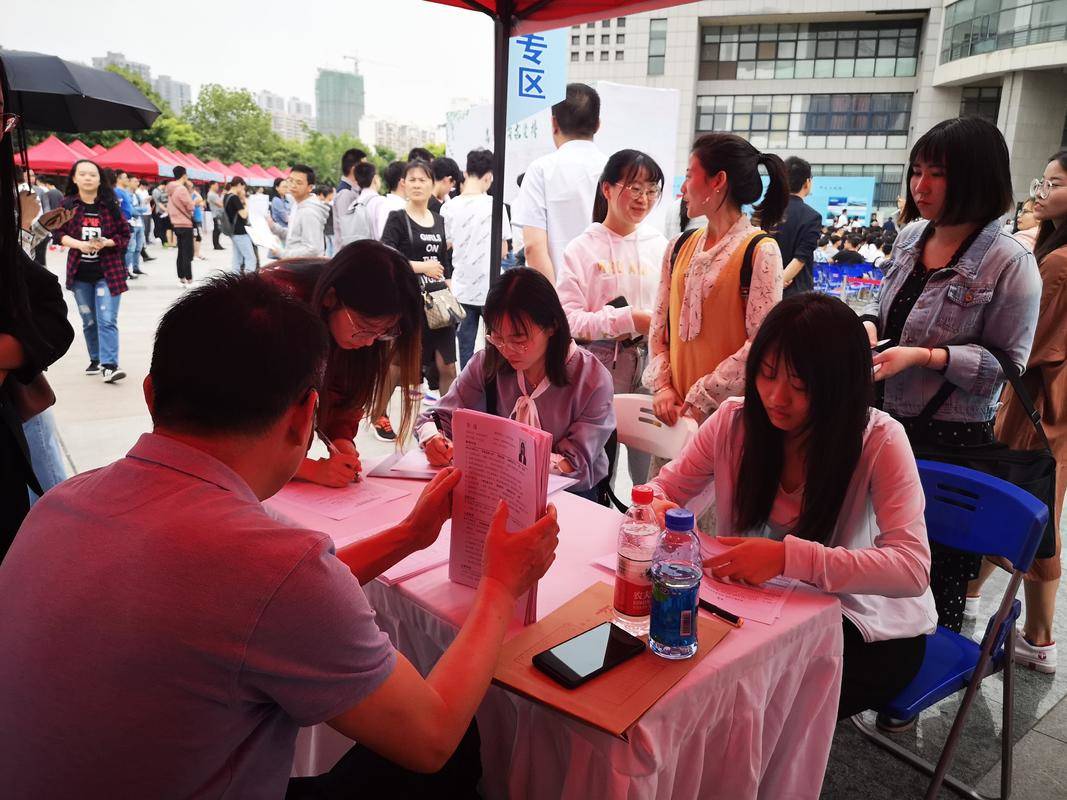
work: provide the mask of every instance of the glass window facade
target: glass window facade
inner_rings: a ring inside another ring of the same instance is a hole
[[[998,119],[1001,94],[1001,86],[993,87],[965,87],[962,91],[960,116],[979,116],[989,121],[995,125]]]
[[[864,177],[868,176],[876,178],[874,205],[882,207],[895,205],[896,199],[901,193],[905,167],[901,164],[811,164],[813,177]]]
[[[650,20],[647,74],[651,76],[663,75],[665,70],[665,63],[667,28],[667,18]]]
[[[916,74],[921,21],[896,20],[889,22],[852,22],[710,26],[702,27],[699,80],[825,78],[836,77],[912,77]]]
[[[946,7],[940,55],[941,63],[993,51],[1041,43],[1067,40],[1067,0],[961,0]]]
[[[866,94],[841,93],[837,94],[781,94],[718,96],[706,95],[697,97],[696,132],[716,131],[737,133],[758,148],[786,149],[906,149],[912,101],[911,93],[888,93]]]

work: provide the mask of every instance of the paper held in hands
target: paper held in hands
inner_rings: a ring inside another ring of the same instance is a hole
[[[508,419],[471,410],[459,409],[452,415],[454,462],[462,476],[453,494],[453,507],[449,570],[450,580],[476,588],[482,576],[485,540],[499,501],[504,499],[509,509],[508,530],[522,529],[533,525],[546,511],[552,437],[549,433]],[[517,603],[516,616],[524,625],[536,620],[536,585]]]
[[[384,460],[367,474],[374,477],[411,479],[420,480],[431,480],[442,468],[430,465],[423,451],[415,448],[404,453],[391,456]],[[549,475],[548,486],[549,495],[574,485],[577,481],[562,474],[553,473]]]

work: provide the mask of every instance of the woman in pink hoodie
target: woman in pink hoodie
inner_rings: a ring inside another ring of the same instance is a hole
[[[661,232],[642,224],[661,197],[664,183],[663,171],[649,155],[635,150],[622,150],[609,157],[600,179],[593,209],[593,223],[566,247],[556,287],[575,341],[596,356],[612,374],[615,394],[640,391],[640,381],[647,357],[647,336],[660,275],[660,267],[667,242]],[[635,484],[645,482],[649,468],[648,454],[628,452],[630,474]]]

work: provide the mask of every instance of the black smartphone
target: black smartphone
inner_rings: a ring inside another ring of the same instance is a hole
[[[628,302],[625,297],[621,295],[607,302],[606,305],[618,308],[623,308],[629,306]]]
[[[535,655],[532,660],[536,667],[563,686],[573,689],[602,673],[643,652],[646,646],[643,641],[610,622],[605,622],[558,645]]]

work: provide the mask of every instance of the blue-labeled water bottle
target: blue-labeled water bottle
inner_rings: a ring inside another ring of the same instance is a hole
[[[691,511],[679,508],[666,511],[666,528],[661,535],[652,560],[652,597],[649,642],[650,649],[659,656],[671,659],[683,659],[691,657],[697,652],[697,610],[702,568],[699,540],[694,530],[694,517]]]

